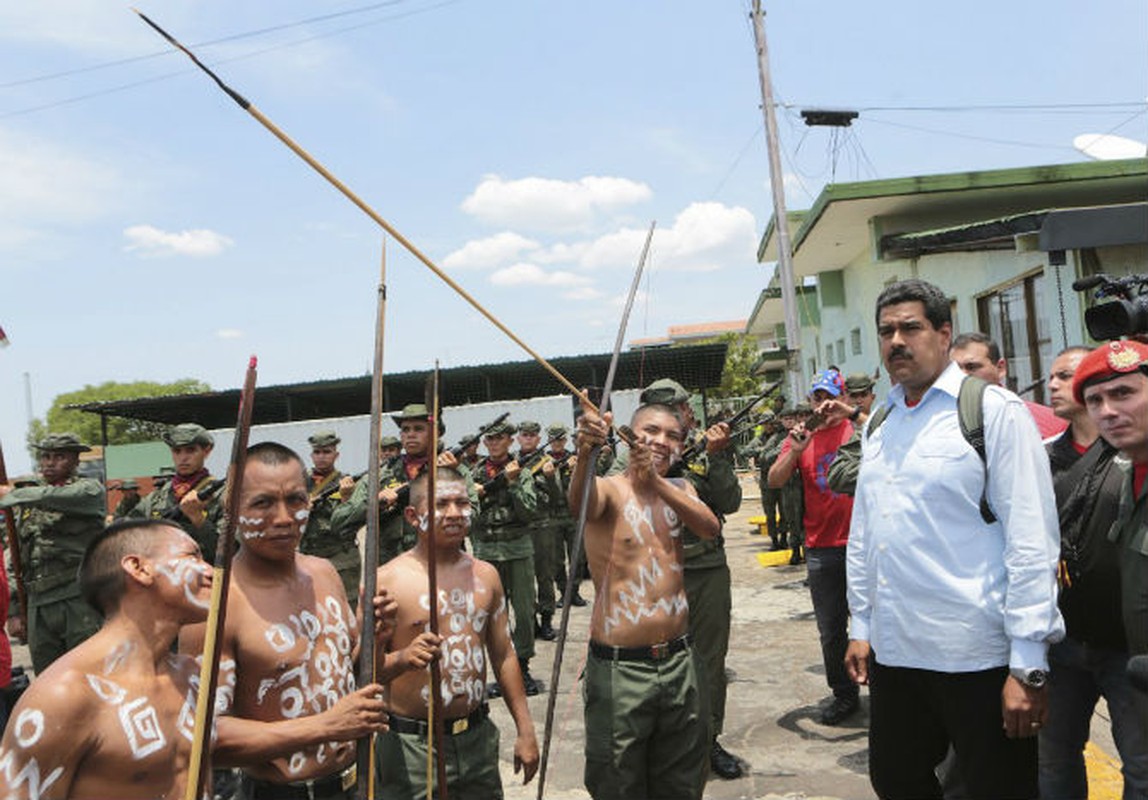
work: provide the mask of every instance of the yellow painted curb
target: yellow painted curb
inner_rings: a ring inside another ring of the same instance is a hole
[[[1088,800],[1120,800],[1123,792],[1123,777],[1121,771],[1121,762],[1108,754],[1090,741],[1086,744],[1084,754],[1086,765],[1089,789]]]
[[[773,567],[788,564],[792,554],[792,550],[787,549],[778,551],[760,552],[756,554],[756,558],[760,565],[764,567]]]

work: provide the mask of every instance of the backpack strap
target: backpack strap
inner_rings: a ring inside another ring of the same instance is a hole
[[[870,417],[866,429],[865,438],[868,439],[883,423],[891,411],[891,407],[887,402],[878,407]]]
[[[991,524],[997,520],[987,501],[988,472],[984,420],[984,396],[989,384],[985,381],[974,376],[967,376],[963,379],[958,396],[958,419],[962,435],[979,456],[982,462],[984,473],[984,482],[980,502],[980,512],[983,519],[987,524]]]

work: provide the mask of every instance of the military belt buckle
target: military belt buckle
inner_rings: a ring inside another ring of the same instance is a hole
[[[469,729],[469,718],[464,717],[453,721],[451,725],[451,735],[458,735],[465,732]]]
[[[341,780],[341,787],[344,792],[355,786],[357,779],[357,764],[352,764],[342,773]]]
[[[664,660],[669,654],[669,642],[662,642],[650,646],[650,651],[651,657],[655,660]]]

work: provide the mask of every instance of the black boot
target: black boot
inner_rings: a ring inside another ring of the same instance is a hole
[[[535,696],[543,692],[544,688],[542,683],[529,674],[528,659],[518,658],[519,662],[525,690],[526,696]]]
[[[724,749],[715,738],[711,747],[710,760],[713,773],[724,779],[731,780],[741,777],[743,773],[742,768],[737,758]]]
[[[792,553],[789,562],[790,565],[798,565],[804,562],[804,557],[802,545],[798,544],[795,544],[792,549]]]
[[[556,641],[557,635],[552,625],[553,613],[544,611],[541,615],[541,624],[538,628],[537,637],[545,641]]]

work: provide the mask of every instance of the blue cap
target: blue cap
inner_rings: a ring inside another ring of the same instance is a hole
[[[810,394],[818,390],[824,390],[834,397],[839,397],[844,388],[844,381],[841,375],[837,370],[832,369],[828,369],[815,376],[810,390]]]

